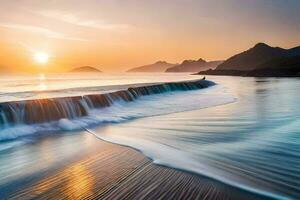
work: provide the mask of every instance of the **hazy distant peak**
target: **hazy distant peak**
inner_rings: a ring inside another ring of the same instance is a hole
[[[207,62],[203,59],[201,58],[197,60],[188,59],[190,60],[185,60],[181,63],[184,64],[198,63],[205,63]]]
[[[207,61],[201,58],[200,59],[199,57],[198,62],[207,62]]]
[[[70,72],[102,72],[100,70],[94,67],[88,66],[81,66],[83,67],[78,67],[71,70]]]
[[[180,64],[173,67],[167,69],[166,72],[196,72],[211,69],[215,69],[218,65],[222,63],[224,61],[214,61],[208,62],[201,58],[197,60],[185,60]]]
[[[156,64],[169,64],[165,61],[158,61],[156,62],[154,63]]]
[[[146,65],[145,65],[138,67],[133,68],[127,71],[128,72],[165,72],[165,70],[176,65],[176,64],[169,63],[165,61],[158,61],[152,64]]]
[[[193,60],[185,60],[181,63],[183,64],[187,64],[193,62]]]

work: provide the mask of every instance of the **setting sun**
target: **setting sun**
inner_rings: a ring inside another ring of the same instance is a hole
[[[34,60],[38,63],[44,64],[48,62],[49,56],[47,53],[43,52],[38,52],[34,54]]]

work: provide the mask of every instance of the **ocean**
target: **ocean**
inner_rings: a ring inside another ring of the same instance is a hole
[[[300,78],[263,78],[207,76],[207,81],[197,81],[203,77],[184,74],[141,74],[137,73],[113,74],[90,73],[85,75],[81,74],[24,75],[0,77],[1,126],[0,137],[0,190],[15,187],[18,180],[44,173],[49,169],[56,168],[76,156],[93,149],[88,148],[91,135],[95,138],[131,147],[140,151],[155,163],[208,177],[240,189],[276,199],[300,199],[300,193],[300,128],[300,113],[299,100]],[[178,84],[162,84],[167,82],[181,82]],[[94,98],[98,94],[102,94],[101,98]],[[164,85],[155,87],[150,85]],[[110,94],[108,98],[105,94]]]

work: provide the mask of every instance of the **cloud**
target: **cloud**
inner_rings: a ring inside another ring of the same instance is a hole
[[[0,27],[10,29],[12,29],[24,31],[39,34],[50,38],[59,39],[69,40],[84,41],[88,41],[87,39],[75,37],[68,36],[60,32],[53,31],[53,30],[41,27],[29,25],[16,24],[10,23],[0,23]]]
[[[129,31],[132,27],[131,25],[127,24],[121,24],[109,23],[102,21],[94,20],[90,20],[80,19],[79,17],[72,14],[60,12],[61,11],[38,11],[37,13],[43,16],[61,21],[78,26],[86,27],[91,28],[104,30],[123,31]]]

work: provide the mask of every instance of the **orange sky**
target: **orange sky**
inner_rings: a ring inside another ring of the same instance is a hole
[[[162,1],[154,0],[150,1],[136,0],[89,0],[85,1],[77,0],[52,1],[40,0],[11,0],[0,3],[0,66],[2,71],[12,71],[17,72],[26,71],[30,72],[35,71],[67,71],[71,68],[86,65],[94,66],[104,71],[111,72],[123,71],[129,68],[151,63],[161,60],[176,63],[186,59],[196,59],[203,58],[209,60],[225,59],[236,53],[249,48],[258,42],[265,42],[275,46],[281,46],[287,48],[300,45],[300,13],[299,15],[300,5],[299,1],[285,0],[225,0],[221,1],[217,0],[206,1],[202,0],[170,0]],[[35,53],[40,51],[49,53],[50,58],[48,63],[43,65],[35,62],[33,58]]]

